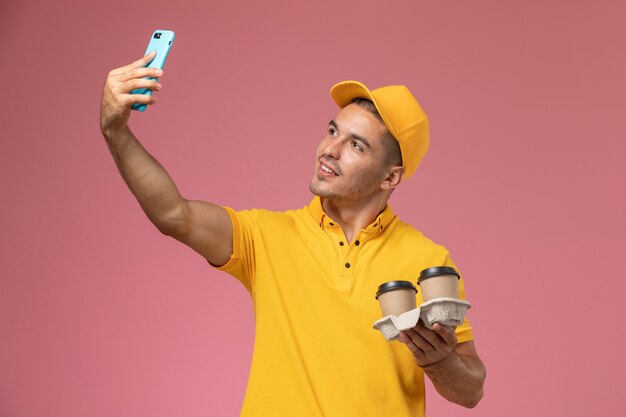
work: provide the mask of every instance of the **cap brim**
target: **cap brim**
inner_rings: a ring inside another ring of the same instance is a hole
[[[340,108],[345,107],[357,97],[366,98],[375,102],[374,98],[370,90],[363,84],[357,81],[345,81],[335,84],[330,91],[330,95]]]

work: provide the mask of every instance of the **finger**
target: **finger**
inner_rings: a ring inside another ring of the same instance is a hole
[[[412,354],[414,360],[418,366],[422,366],[422,364],[428,362],[428,358],[427,354],[423,350],[418,347],[414,341],[407,333],[409,331],[401,331],[400,334],[401,341],[406,345]]]
[[[407,335],[415,344],[420,350],[426,353],[435,350],[435,346],[434,346],[416,330],[417,326],[413,328],[405,331]]]
[[[427,328],[421,323],[417,324],[413,329],[431,345],[435,348],[441,345],[443,341],[439,335],[433,330]]]
[[[135,104],[144,104],[149,105],[157,103],[152,95],[146,94],[125,94],[119,96],[116,102],[118,107],[129,107]]]
[[[433,330],[440,336],[447,345],[456,345],[457,339],[454,327],[446,326],[436,322],[433,326]]]
[[[156,55],[156,51],[151,51],[143,57],[129,64],[115,69],[110,72],[110,75],[117,75],[128,71],[135,68],[145,67]]]
[[[142,78],[134,78],[124,82],[118,83],[114,88],[115,91],[123,94],[125,93],[129,93],[134,90],[139,89],[148,89],[154,91],[161,91],[162,85],[154,80],[150,79]]]
[[[414,342],[407,334],[405,331],[401,331],[400,334],[401,341],[407,346],[414,356],[420,355],[419,356],[423,355],[423,353],[417,346]]]
[[[152,105],[156,103],[156,99],[152,95],[144,94],[130,94],[132,95],[128,95],[127,102],[129,105],[136,104],[141,104]]]
[[[147,65],[151,60],[153,60],[156,55],[156,50],[153,50],[148,53],[143,57],[137,60],[130,64],[130,67],[133,68],[143,67]]]
[[[124,82],[134,78],[144,78],[148,77],[153,78],[160,78],[163,74],[163,70],[156,68],[152,68],[142,67],[140,68],[136,68],[128,69],[122,72],[114,73],[116,74],[111,73],[109,74],[108,81],[113,83],[118,82]]]
[[[156,52],[153,51],[145,56],[145,57],[130,64],[110,71],[107,78],[112,79],[127,79],[133,77],[138,77],[151,76],[158,77],[163,74],[162,70],[157,68],[151,68],[147,67],[152,58],[153,59]]]

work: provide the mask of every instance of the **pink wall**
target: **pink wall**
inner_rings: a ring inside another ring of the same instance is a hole
[[[428,415],[499,417],[615,415],[621,406],[626,367],[620,350],[624,341],[623,264],[626,230],[625,111],[626,83],[624,3],[619,1],[342,1],[184,2],[70,1],[40,2],[3,1],[0,7],[1,60],[0,243],[0,417],[63,416],[236,416],[243,398],[253,341],[253,313],[245,289],[227,276],[211,270],[195,253],[159,234],[146,219],[118,175],[98,130],[99,93],[107,71],[140,57],[153,28],[175,29],[178,38],[169,58],[158,105],[132,118],[132,126],[147,148],[169,169],[185,196],[243,208],[286,209],[306,205],[315,147],[336,110],[327,93],[335,81],[352,78],[374,86],[403,82],[415,92],[432,120],[432,147],[418,174],[391,199],[396,212],[435,240],[447,245],[465,274],[477,347],[489,370],[485,398],[475,410],[464,410],[429,393]]]

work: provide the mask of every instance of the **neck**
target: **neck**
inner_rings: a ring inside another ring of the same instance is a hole
[[[389,196],[385,194],[364,201],[354,202],[344,202],[322,198],[322,206],[326,214],[340,225],[349,244],[356,235],[358,231],[367,227],[384,209],[387,203]]]

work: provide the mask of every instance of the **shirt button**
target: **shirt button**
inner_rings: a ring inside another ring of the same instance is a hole
[[[355,243],[356,246],[359,246],[360,245],[360,241],[358,240],[356,240]]]
[[[339,244],[340,246],[344,246],[344,242],[342,241],[340,241]]]
[[[350,263],[346,263],[345,266],[346,268],[350,268]]]

